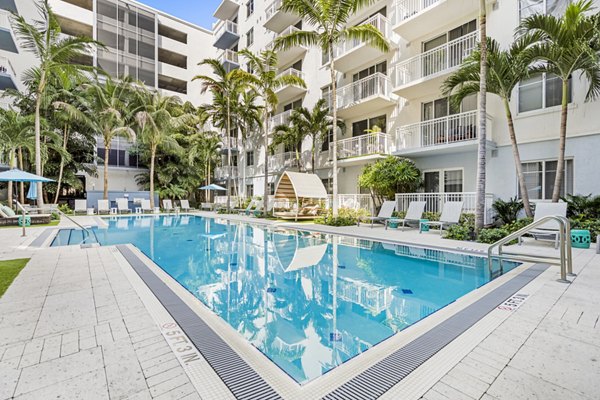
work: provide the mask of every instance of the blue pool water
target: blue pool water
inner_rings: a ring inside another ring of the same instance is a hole
[[[112,217],[108,229],[94,229],[95,239],[102,245],[132,243],[158,264],[164,270],[299,383],[304,383],[325,373],[489,281],[486,259],[470,255],[343,237],[191,216]],[[61,232],[55,245],[69,244],[65,233]],[[517,265],[506,262],[504,272]]]

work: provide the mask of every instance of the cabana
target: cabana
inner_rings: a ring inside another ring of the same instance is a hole
[[[301,219],[313,219],[318,215],[320,210],[319,201],[326,201],[328,197],[327,192],[320,178],[314,174],[302,173],[285,171],[282,175],[276,187],[273,214],[277,218],[298,220]]]

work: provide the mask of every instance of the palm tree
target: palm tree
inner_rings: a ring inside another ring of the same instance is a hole
[[[480,56],[480,67],[478,118],[478,145],[477,164],[476,187],[475,222],[475,228],[477,232],[484,227],[486,180],[486,160],[487,152],[486,148],[487,142],[487,86],[488,64],[487,35],[487,19],[486,0],[479,0],[479,28],[480,44],[479,48]]]
[[[264,167],[265,169],[263,205],[265,213],[268,209],[269,183],[268,181],[269,133],[269,124],[270,120],[275,113],[279,102],[276,92],[279,88],[288,85],[293,85],[302,87],[306,87],[304,80],[299,76],[285,74],[277,75],[277,53],[271,50],[265,50],[256,55],[246,48],[239,53],[247,59],[249,67],[255,72],[253,74],[240,70],[233,71],[240,77],[240,79],[250,85],[257,94],[262,97],[264,103],[263,116],[263,127],[262,125],[264,144]]]
[[[126,78],[116,81],[107,76],[103,82],[96,80],[92,83],[85,85],[83,92],[79,99],[87,115],[86,123],[92,131],[99,133],[102,137],[105,149],[103,179],[103,198],[108,200],[108,174],[109,158],[112,140],[118,137],[124,137],[130,139],[135,138],[135,133],[131,127],[133,116],[129,104],[133,96],[133,90],[130,79]]]
[[[192,125],[196,119],[192,114],[184,113],[181,101],[178,97],[170,96],[164,96],[159,93],[143,90],[139,96],[139,110],[135,114],[135,119],[141,131],[139,137],[139,141],[143,144],[147,146],[150,153],[150,170],[149,174],[150,194],[150,202],[151,208],[154,208],[154,197],[155,163],[157,151],[159,146],[171,149],[181,149],[173,134],[186,125]]]
[[[334,58],[334,49],[343,42],[347,40],[359,40],[384,52],[389,52],[389,44],[382,32],[372,25],[368,24],[353,26],[347,26],[349,19],[361,9],[374,4],[377,0],[284,0],[281,7],[281,11],[295,14],[315,29],[310,31],[304,30],[299,30],[277,38],[275,42],[276,48],[284,50],[302,45],[311,46],[318,46],[329,58],[329,69],[331,77],[331,107],[333,120],[337,122],[337,85]],[[333,129],[333,215],[337,216],[338,205],[337,160],[337,129]]]
[[[213,132],[201,132],[191,137],[188,149],[187,147],[188,157],[188,161],[192,167],[197,161],[204,164],[205,176],[205,185],[211,185],[212,166],[218,163],[220,159],[221,145],[221,141],[217,135]],[[207,202],[209,200],[207,194]]]
[[[232,126],[232,110],[235,109],[239,95],[244,89],[243,82],[238,78],[235,70],[229,73],[218,59],[205,59],[198,64],[201,66],[210,66],[214,75],[198,75],[192,79],[202,81],[202,94],[209,90],[213,96],[213,103],[203,107],[209,114],[212,121],[215,126],[225,130],[224,137],[229,139]],[[227,174],[227,210],[231,211],[231,174]],[[231,167],[232,156],[231,151],[231,143],[227,147],[227,164],[230,169]]]
[[[14,31],[22,48],[34,54],[38,61],[37,66],[29,69],[24,73],[24,81],[32,87],[32,94],[35,105],[35,158],[36,174],[42,175],[41,138],[41,121],[40,110],[46,94],[47,85],[52,75],[60,72],[72,76],[80,75],[82,71],[91,69],[89,67],[75,63],[75,59],[91,52],[93,46],[99,43],[87,37],[62,36],[60,25],[47,0],[43,0],[36,5],[38,9],[41,19],[32,23],[27,22],[23,16],[13,15],[11,24]],[[37,200],[39,205],[43,204],[42,184],[38,183]]]
[[[487,45],[489,68],[486,83],[486,91],[498,96],[502,101],[507,121],[521,196],[527,216],[532,217],[532,213],[524,177],[516,134],[510,104],[513,91],[520,81],[528,76],[528,63],[523,50],[527,43],[521,40],[514,42],[508,50],[501,50],[499,43],[488,37]],[[480,90],[480,68],[481,52],[477,50],[464,60],[460,68],[445,80],[442,87],[443,95],[450,95],[453,103],[458,107],[465,97],[478,94]]]
[[[527,48],[528,54],[533,63],[529,73],[541,73],[557,76],[562,82],[561,120],[560,125],[558,162],[552,197],[553,202],[559,202],[564,176],[569,94],[569,82],[573,74],[579,71],[581,77],[586,76],[588,83],[588,90],[586,96],[586,101],[592,100],[600,96],[600,14],[590,14],[593,8],[592,0],[579,0],[568,5],[563,16],[559,17],[551,15],[535,14],[523,20],[519,26],[518,33],[523,40],[530,40],[532,44]]]
[[[301,125],[297,121],[299,114],[298,115],[294,109],[290,117],[289,124],[284,124],[273,127],[273,139],[269,147],[270,153],[274,152],[276,147],[282,144],[287,148],[293,149],[298,167],[302,171],[300,152],[303,141],[306,135],[306,132],[302,130]]]

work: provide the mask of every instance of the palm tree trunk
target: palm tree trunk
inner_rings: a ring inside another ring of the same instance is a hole
[[[44,75],[42,72],[42,76],[39,84],[39,88],[36,99],[35,106],[35,154],[36,174],[42,176],[41,153],[41,118],[40,113],[42,97],[42,90],[44,83]],[[43,202],[42,183],[37,181],[37,203],[38,207],[42,206]]]
[[[9,181],[7,184],[8,205],[12,210],[13,206],[13,181]],[[11,149],[9,152],[9,169],[13,169],[14,167],[15,150]]]
[[[312,172],[314,175],[315,171],[315,150],[316,142],[315,144],[316,136],[313,136],[313,138],[311,148],[311,160]]]
[[[59,168],[59,173],[58,177],[57,186],[54,202],[52,203],[57,204],[59,196],[62,181],[64,166],[64,158],[65,157],[61,156],[61,160]],[[67,147],[68,129],[67,125],[65,124],[63,132],[63,150],[66,152]]]
[[[104,181],[103,192],[103,198],[108,201],[108,167],[109,163],[110,145],[110,140],[106,141],[105,139],[105,147],[104,166],[103,177]]]
[[[20,169],[24,171],[24,163],[22,147],[18,147],[18,154]],[[20,192],[20,203],[23,204],[25,203],[25,201],[24,182],[20,182],[19,188]]]
[[[562,80],[562,100],[561,119],[559,145],[559,153],[555,180],[552,197],[552,202],[558,202],[560,198],[560,192],[563,184],[563,180],[565,161],[565,153],[567,129],[568,103],[568,80]]]
[[[267,111],[269,106],[266,104],[265,113],[265,118],[264,125],[265,129],[264,140],[265,153],[264,160],[264,170],[265,174],[264,185],[263,211],[263,213],[266,215],[268,208],[269,185],[268,178],[268,160],[269,156],[268,152],[269,136],[269,127],[268,123],[270,118],[270,112]]]
[[[227,150],[227,159],[228,157],[227,163],[228,165],[227,182],[226,186],[227,190],[227,212],[230,213],[231,209],[231,175],[233,171],[231,164],[231,146],[232,144],[230,134],[230,123],[231,125],[230,116],[230,99],[228,94],[227,101],[227,117],[226,130],[227,128],[226,137],[228,142],[227,145],[228,149]]]
[[[479,136],[478,141],[477,172],[476,184],[475,227],[477,232],[484,227],[486,179],[486,134],[487,88],[487,45],[486,22],[486,0],[480,0],[480,17],[480,51],[481,55],[480,72],[479,112],[478,131]]]
[[[524,207],[525,212],[528,217],[532,217],[533,215],[531,208],[528,194],[523,173],[520,155],[514,125],[514,123],[508,99],[503,98],[503,100],[509,131],[509,135],[511,142],[516,171],[517,174],[520,192]]]
[[[338,216],[338,196],[337,159],[337,90],[335,66],[334,62],[333,43],[329,43],[330,62],[331,86],[331,103],[333,122],[332,121],[333,141],[332,172],[333,185],[332,196],[333,194],[332,208],[333,216],[334,218]]]
[[[154,200],[154,178],[155,162],[157,146],[154,143],[151,147],[151,154],[149,178],[150,178],[150,203],[151,209],[154,209],[155,205]]]

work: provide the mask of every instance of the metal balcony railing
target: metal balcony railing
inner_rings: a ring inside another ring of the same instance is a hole
[[[304,80],[304,73],[294,68],[289,68],[285,70],[277,75],[277,78],[284,76],[295,76],[300,78]]]
[[[227,179],[228,177],[233,178],[237,178],[238,176],[238,167],[236,166],[226,167],[228,166],[225,166],[221,167],[217,167],[214,172],[214,178],[220,180]]]
[[[364,156],[378,154],[389,154],[391,139],[390,135],[380,132],[375,133],[370,133],[337,141],[337,147],[338,159],[343,159],[347,158]],[[332,146],[329,151],[332,151]]]
[[[382,32],[385,37],[390,37],[390,30],[388,20],[386,17],[378,13],[368,19],[359,25],[372,25],[380,31]],[[337,58],[349,52],[358,47],[365,42],[361,40],[346,40],[338,46],[334,48],[334,58]]]
[[[441,1],[442,0],[397,0],[394,6],[394,16],[393,23],[396,25],[402,22],[407,19],[412,17],[420,13],[427,8]]]
[[[238,24],[234,22],[229,20],[226,20],[221,22],[215,31],[214,38],[218,38],[227,32],[237,35],[238,35]]]
[[[237,148],[239,143],[238,138],[236,137],[222,137],[221,140],[222,146],[224,149],[231,148]]]
[[[269,171],[278,171],[289,168],[293,168],[298,167],[298,160],[295,152],[287,152],[283,153],[279,153],[269,157]]]
[[[0,56],[0,74],[2,74],[7,75],[11,77],[15,77],[15,72],[13,67],[10,61],[7,57],[4,57]]]
[[[273,17],[278,11],[282,4],[282,0],[276,0],[271,3],[271,4],[267,6],[266,11],[266,19],[267,21]]]
[[[238,53],[234,51],[228,49],[228,50],[223,51],[219,57],[221,62],[223,63],[227,62],[237,64],[239,65],[239,60]]]
[[[423,148],[427,147],[444,145],[461,142],[476,140],[478,136],[478,111],[470,111],[407,125],[398,128],[396,147],[397,150]],[[492,140],[492,118],[488,115],[487,134],[488,140]]]
[[[280,33],[275,35],[275,36],[274,40],[270,42],[266,47],[272,50],[275,46],[275,41],[278,37],[282,37],[294,32],[301,30],[294,26],[289,26],[289,27],[285,29]],[[304,46],[297,46],[299,47],[303,47],[304,49]]]
[[[374,74],[339,88],[337,92],[337,108],[339,109],[348,107],[374,96],[384,96],[389,97],[391,93],[391,82],[389,78],[382,73],[376,73]],[[322,96],[326,100],[328,108],[331,108],[331,92],[326,92]]]
[[[272,128],[279,125],[286,125],[289,123],[291,115],[293,110],[288,110],[281,113],[275,115],[271,118],[270,123],[270,127]]]
[[[476,48],[478,40],[478,32],[473,32],[433,49],[401,62],[397,64],[394,71],[395,81],[395,86],[402,86],[421,79],[448,71],[453,68],[459,66]]]

